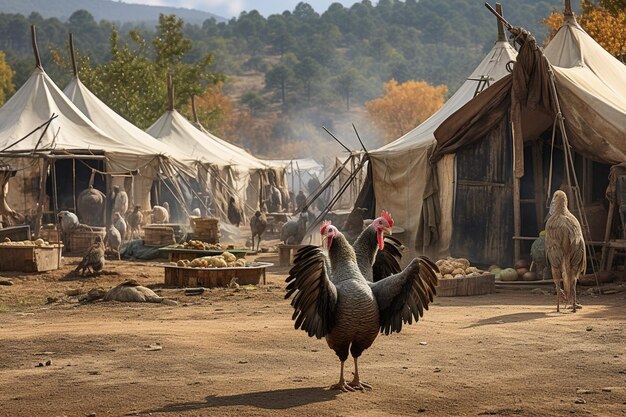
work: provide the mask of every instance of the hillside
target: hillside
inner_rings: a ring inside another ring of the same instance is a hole
[[[81,9],[89,11],[97,21],[106,20],[111,22],[128,23],[132,22],[137,23],[141,22],[152,23],[157,22],[159,14],[175,14],[190,23],[201,24],[206,20],[213,18],[217,21],[226,21],[225,18],[207,12],[183,8],[144,5],[124,3],[119,1],[103,0],[56,0],[52,1],[46,0],[0,0],[0,13],[15,13],[27,16],[35,11],[45,18],[55,17],[65,22],[74,11]]]

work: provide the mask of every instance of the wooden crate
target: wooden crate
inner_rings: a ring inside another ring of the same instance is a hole
[[[4,228],[0,228],[0,241],[2,241],[6,238],[8,238],[12,241],[22,241],[31,239],[30,229],[30,225],[19,225],[17,226],[8,227]]]
[[[34,246],[0,246],[0,271],[38,272],[55,270],[62,266],[62,260],[61,253],[63,246],[62,244],[52,244],[54,245],[40,247]]]
[[[195,259],[199,257],[208,256],[220,255],[226,251],[232,253],[238,259],[244,258],[249,253],[246,249],[236,250],[199,250],[189,249],[169,248],[165,247],[160,249],[160,252],[167,253],[169,262],[175,262],[179,260],[191,260]]]
[[[192,221],[193,233],[197,240],[204,241],[208,243],[218,243],[221,236],[219,228],[219,219],[211,217],[204,217],[202,218],[192,218],[191,221]]]
[[[62,233],[58,232],[56,224],[46,224],[41,226],[38,237],[45,241],[52,242],[56,242],[63,239]]]
[[[440,279],[437,289],[437,296],[447,297],[452,296],[466,296],[490,294],[495,291],[495,274],[484,274],[477,276],[469,276],[447,279]]]
[[[99,227],[82,225],[71,231],[68,237],[68,251],[74,256],[83,256],[94,243],[97,236],[100,236],[103,241],[104,241],[106,235],[106,231],[105,227]]]
[[[158,247],[166,246],[175,243],[175,237],[174,228],[168,225],[149,225],[144,227],[144,242],[145,246]]]
[[[226,287],[231,281],[236,276],[238,285],[256,285],[260,283],[266,284],[266,267],[274,265],[270,263],[262,263],[260,262],[248,267],[212,268],[189,268],[170,265],[165,265],[165,286],[172,287]]]

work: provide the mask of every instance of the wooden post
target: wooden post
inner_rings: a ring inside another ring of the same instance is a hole
[[[71,32],[69,35],[69,44],[73,73],[74,77],[78,77],[78,70],[76,62],[74,47],[73,40],[73,36]]]
[[[44,159],[41,173],[40,178],[40,192],[37,213],[35,221],[35,229],[34,233],[37,238],[39,235],[42,223],[43,211],[44,211],[43,207],[45,200],[46,192],[47,174],[50,163],[47,159]]]
[[[609,266],[605,264],[607,261],[608,243],[610,239],[610,235],[613,219],[615,208],[615,203],[612,201],[610,201],[608,212],[606,225],[605,229],[604,240],[602,248],[602,253],[600,265],[600,271],[607,270]]]
[[[543,198],[544,194],[543,183],[542,147],[540,141],[536,141],[532,143],[533,163],[534,188],[535,198],[535,206],[537,221],[537,229],[539,233],[543,229],[543,222],[545,215],[545,206]]]
[[[196,110],[195,99],[195,95],[192,95],[191,98],[191,106],[193,119],[194,123],[198,124],[199,122]]]
[[[172,79],[172,75],[168,73],[167,79],[168,97],[167,111],[173,111],[174,109],[174,88]]]
[[[516,237],[521,237],[521,229],[520,196],[520,179],[515,176],[513,178],[513,195],[514,235]],[[520,259],[521,253],[521,241],[518,239],[514,239],[514,260]]]
[[[34,56],[35,54],[36,67],[39,68],[43,69],[39,52],[37,44],[36,33],[36,29],[35,25],[31,25],[32,46],[33,48]]]
[[[497,41],[506,41],[506,37],[504,29],[504,25],[498,18],[497,20],[498,36]],[[503,16],[503,9],[501,4],[500,3],[496,3],[496,10],[499,14]]]
[[[565,17],[573,16],[573,13],[571,4],[571,0],[565,0],[564,11],[564,13],[563,13]]]

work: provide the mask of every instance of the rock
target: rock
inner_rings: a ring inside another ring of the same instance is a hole
[[[576,404],[585,404],[587,403],[586,400],[579,398],[578,398],[573,402]]]
[[[70,289],[65,292],[66,295],[71,297],[73,296],[77,296],[81,294],[81,289]]]
[[[419,345],[425,346],[428,345],[428,342],[424,341],[420,341],[422,342],[419,342]]]
[[[592,331],[593,329],[593,327],[591,326],[587,326],[586,329],[586,331]]]
[[[419,413],[425,412],[428,410],[425,408],[420,408],[416,411]]]
[[[441,368],[436,367],[433,371],[434,373],[438,373],[441,372]]]
[[[54,297],[47,297],[46,303],[48,304],[52,304],[58,302],[59,300],[58,298]]]
[[[47,360],[45,363],[45,366],[50,366],[52,364],[51,360]]]
[[[164,348],[159,344],[154,344],[156,345],[149,345],[143,350],[148,351],[160,351]]]
[[[577,389],[576,393],[579,395],[590,394],[596,393],[594,391],[586,389]]]
[[[242,364],[246,364],[249,362],[245,360],[241,360],[237,363]]]
[[[0,279],[0,285],[6,286],[10,286],[14,285],[13,281],[8,280],[4,279]]]
[[[40,364],[39,362],[36,366],[35,364],[35,367],[44,367],[44,364],[40,362]]]
[[[603,390],[601,391],[606,392],[612,392],[612,389],[609,387],[605,387],[601,389]]]

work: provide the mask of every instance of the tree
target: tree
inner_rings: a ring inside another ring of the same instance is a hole
[[[211,72],[212,55],[208,54],[192,64],[183,62],[185,55],[191,50],[192,44],[182,33],[182,21],[173,16],[160,15],[157,36],[150,44],[137,31],[131,31],[129,35],[133,44],[120,42],[117,30],[112,31],[110,43],[111,60],[105,64],[81,69],[81,77],[89,88],[114,110],[138,126],[146,129],[165,111],[166,99],[166,82],[167,74],[172,74],[175,87],[175,107],[187,106],[192,95],[201,96],[207,87],[218,83],[224,79],[223,74]]]
[[[274,66],[271,70],[266,73],[265,79],[266,87],[270,89],[278,89],[283,107],[286,111],[286,102],[287,104],[286,92],[288,84],[292,81],[294,74],[292,69],[286,65],[282,64]]]
[[[616,57],[626,63],[626,3],[622,0],[600,0],[597,4],[589,0],[581,0],[581,14],[578,19],[582,28],[600,44],[603,48]],[[546,43],[555,36],[563,21],[563,15],[557,12],[553,12],[541,22],[550,29]]]
[[[335,83],[338,90],[340,92],[346,103],[346,110],[349,111],[350,110],[351,100],[355,90],[358,88],[359,84],[363,82],[363,77],[355,68],[350,68],[344,71],[343,71],[341,75],[335,79]]]
[[[6,61],[6,57],[4,52],[0,50],[0,105],[4,104],[8,96],[9,96],[15,91],[15,87],[13,83],[13,77],[15,73]]]
[[[385,95],[365,103],[367,111],[375,124],[383,130],[387,141],[393,140],[403,135],[427,119],[443,105],[447,89],[446,85],[433,86],[424,81],[408,81],[399,85],[394,79],[384,84]]]
[[[322,66],[314,59],[310,57],[306,57],[300,62],[295,66],[295,74],[298,79],[302,82],[305,92],[307,98],[307,102],[310,102],[311,96],[312,85],[316,79],[320,76],[323,70]]]

